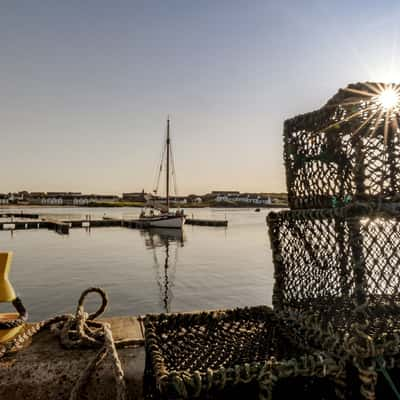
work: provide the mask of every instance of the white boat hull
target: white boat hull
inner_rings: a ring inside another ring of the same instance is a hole
[[[183,216],[162,216],[160,217],[150,217],[141,219],[145,221],[152,227],[168,228],[181,229],[183,227],[185,220]]]

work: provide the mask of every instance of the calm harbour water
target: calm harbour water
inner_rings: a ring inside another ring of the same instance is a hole
[[[262,304],[271,304],[273,277],[272,259],[265,218],[269,211],[263,209],[258,213],[251,209],[187,209],[186,214],[201,218],[229,219],[229,228],[204,227],[184,225],[183,236],[174,231],[160,230],[144,231],[119,227],[110,227],[87,229],[71,229],[69,235],[63,236],[45,229],[21,231],[0,231],[0,251],[14,251],[14,258],[10,274],[10,280],[29,311],[31,320],[40,320],[63,312],[74,312],[80,293],[89,286],[100,286],[108,292],[110,303],[106,315],[133,315],[151,312],[210,309]],[[34,208],[24,208],[24,212],[35,212],[58,218],[83,218],[89,213],[92,218],[106,216],[130,218],[138,216],[140,208]],[[94,296],[88,303],[89,311],[95,308],[96,300]]]

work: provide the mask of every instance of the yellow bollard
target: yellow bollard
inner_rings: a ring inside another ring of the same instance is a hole
[[[0,253],[0,302],[8,302],[13,303],[16,299],[16,295],[14,290],[8,278],[9,271],[11,266],[12,256],[11,252]],[[22,324],[12,328],[0,329],[0,343],[3,343],[11,339],[19,333],[22,329],[24,325]],[[15,320],[19,318],[21,314],[15,313],[0,313],[0,324],[11,320]]]
[[[12,252],[6,253],[0,253],[0,302],[12,302],[16,297],[15,292],[8,278],[9,271],[11,266],[12,256]]]

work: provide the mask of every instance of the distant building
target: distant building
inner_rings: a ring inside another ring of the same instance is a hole
[[[47,195],[42,198],[41,199],[41,204],[44,205],[56,206],[60,206],[64,205],[64,199],[61,197],[51,196],[47,196]]]
[[[272,198],[268,196],[262,196],[264,197],[260,197],[261,204],[267,205],[271,205],[272,203]]]
[[[212,192],[212,195],[215,194],[215,201],[218,202],[222,202],[237,201],[238,198],[240,198],[240,192],[235,192]]]
[[[27,198],[35,198],[42,197],[47,193],[43,192],[31,192],[26,195]]]
[[[249,204],[260,205],[268,205],[272,204],[272,199],[268,196],[264,196],[257,194],[246,194],[241,200]]]
[[[184,196],[171,196],[169,197],[170,203],[181,204],[187,204],[187,198]],[[157,197],[153,196],[153,199],[158,201],[160,203],[166,203],[166,197],[162,197],[158,196]]]
[[[257,194],[251,194],[247,193],[241,194],[238,192],[235,193],[229,192],[225,194],[219,194],[215,199],[216,202],[231,202],[240,204],[263,205],[268,205],[272,204],[272,200],[270,197]]]
[[[146,194],[143,189],[142,192],[124,193],[122,195],[122,201],[133,202],[146,202],[146,197],[145,199]]]
[[[82,195],[82,193],[80,192],[47,192],[47,196],[52,197],[58,197],[69,198],[73,198],[73,197]]]
[[[21,191],[17,193],[10,193],[8,194],[8,198],[10,203],[22,203],[26,201],[29,194],[27,191]]]
[[[42,197],[42,205],[59,205],[57,206],[66,205],[70,205],[70,206],[74,205],[74,203],[75,199],[81,197],[83,193],[79,192],[47,192],[47,194],[46,195]]]
[[[0,194],[0,205],[4,205],[9,204],[9,198],[7,194]]]
[[[30,204],[44,205],[51,206],[85,206],[90,203],[103,202],[112,202],[119,201],[119,197],[114,195],[97,195],[99,194],[84,195],[80,192],[31,192],[24,195],[23,199],[27,201]],[[18,199],[17,202],[20,202],[21,197],[13,196],[13,199]]]
[[[202,197],[199,196],[194,194],[191,194],[187,196],[187,202],[190,203],[202,203],[203,200]]]
[[[90,202],[90,200],[89,196],[85,195],[81,195],[79,196],[75,196],[73,199],[73,205],[76,206],[87,206]]]
[[[238,191],[213,191],[212,190],[211,195],[215,197],[222,196],[235,196],[240,194],[240,192]]]
[[[187,204],[187,198],[184,196],[173,196],[175,197],[170,197],[170,201],[177,204]]]
[[[44,192],[32,192],[25,195],[25,200],[26,200],[31,204],[39,205],[42,204],[42,200],[46,195],[46,193]]]

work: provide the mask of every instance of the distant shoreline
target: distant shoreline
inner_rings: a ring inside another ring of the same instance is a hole
[[[20,209],[29,208],[99,208],[119,208],[130,207],[143,208],[145,203],[127,202],[119,202],[117,203],[94,203],[86,205],[49,205],[27,204],[6,204],[0,205],[0,209],[9,209],[16,208]],[[227,204],[213,204],[205,203],[203,204],[188,204],[172,205],[173,208],[177,208],[177,207],[189,209],[206,208],[233,208],[254,209],[258,208],[262,209],[275,208],[288,208],[288,203],[276,203],[268,205],[261,205],[253,204],[255,205]]]

